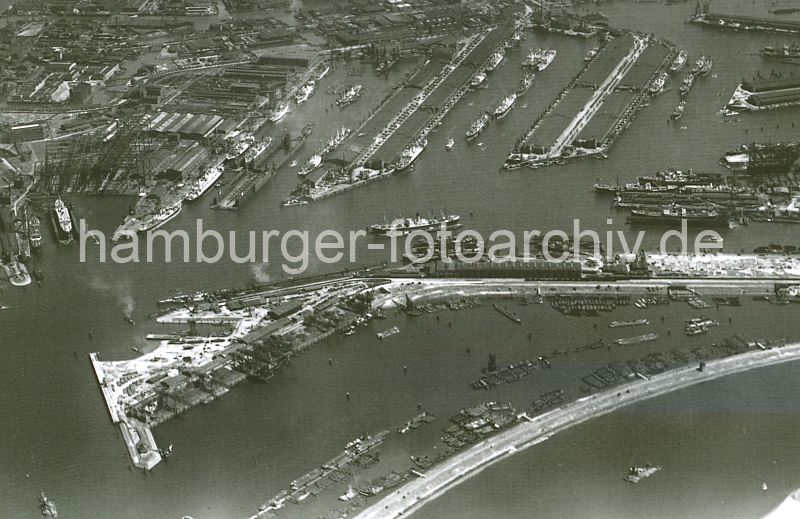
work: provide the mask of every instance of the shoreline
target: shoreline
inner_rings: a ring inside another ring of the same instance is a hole
[[[356,516],[360,519],[387,518],[410,514],[462,482],[474,476],[491,465],[515,453],[542,442],[564,430],[627,406],[710,380],[763,367],[800,360],[800,341],[782,346],[769,349],[759,344],[760,350],[708,362],[701,371],[694,367],[690,367],[669,371],[651,378],[621,385],[606,391],[571,402],[558,409],[533,418],[522,415],[527,421],[480,443],[427,472],[424,477],[408,483],[396,491],[375,503]]]

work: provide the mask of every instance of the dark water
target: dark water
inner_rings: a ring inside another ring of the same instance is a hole
[[[0,366],[0,445],[0,517],[34,517],[40,488],[56,499],[62,517],[155,517],[236,518],[246,516],[291,480],[336,454],[353,436],[405,422],[421,403],[443,417],[490,396],[468,389],[489,351],[506,361],[593,340],[592,320],[570,320],[544,308],[523,309],[526,324],[516,329],[488,307],[444,316],[453,329],[429,319],[410,322],[398,317],[402,335],[381,344],[374,340],[374,329],[321,344],[266,385],[243,384],[217,402],[196,409],[154,430],[159,443],[174,443],[176,455],[147,476],[129,469],[123,442],[109,420],[86,355],[97,350],[103,359],[130,358],[132,347],[145,347],[143,335],[159,329],[145,319],[156,299],[177,291],[241,285],[269,275],[273,281],[285,277],[277,260],[258,268],[226,261],[213,265],[170,263],[116,265],[77,261],[77,250],[48,244],[38,264],[47,277],[42,288],[2,289],[0,323],[5,360]],[[711,32],[682,24],[694,5],[667,6],[621,2],[602,7],[614,24],[654,32],[686,47],[694,59],[702,53],[715,57],[714,75],[698,81],[679,126],[666,124],[678,97],[675,91],[656,98],[615,145],[608,160],[580,162],[553,169],[498,174],[498,168],[512,144],[578,67],[593,42],[529,34],[525,47],[554,46],[559,56],[506,118],[490,126],[480,139],[484,146],[464,144],[462,133],[479,110],[494,106],[519,77],[518,63],[526,51],[511,55],[492,76],[490,88],[468,95],[449,115],[410,174],[370,185],[309,206],[280,209],[277,204],[296,183],[294,171],[282,171],[238,212],[210,211],[208,198],[188,207],[166,227],[192,229],[200,217],[206,227],[224,230],[357,229],[395,215],[442,210],[475,215],[465,223],[478,231],[571,228],[574,216],[587,228],[624,228],[623,218],[590,190],[596,176],[625,181],[666,166],[716,169],[715,161],[727,149],[747,140],[796,140],[797,108],[762,114],[743,114],[738,121],[724,121],[717,113],[741,78],[766,67],[755,52],[763,45],[782,42],[774,36]],[[739,376],[681,392],[584,425],[490,469],[422,512],[420,516],[580,516],[751,516],[762,512],[798,485],[792,433],[796,428],[797,367],[790,365]],[[382,95],[378,83],[398,81],[405,69],[395,70],[389,79],[346,75],[359,65],[340,64],[312,99],[278,126],[296,128],[313,119],[316,129],[297,160],[302,161],[341,124],[354,125]],[[721,321],[732,315],[735,324],[693,341],[699,345],[735,330],[766,337],[797,336],[794,307],[749,306],[720,311]],[[490,395],[524,407],[540,392],[558,387],[600,360],[600,356],[560,366],[551,377]],[[725,249],[738,250],[769,242],[797,242],[795,226],[753,225],[726,233]],[[109,234],[122,219],[130,200],[90,197],[80,201],[76,213]],[[335,98],[323,92],[335,84],[358,82],[369,87],[360,102],[343,111],[325,110]],[[647,485],[624,486],[620,479],[627,465],[650,461],[666,467]],[[729,2],[730,9],[763,13],[769,3]],[[359,264],[381,262],[385,255],[359,247]],[[672,323],[694,314],[685,307],[664,309]],[[132,304],[137,325],[125,325],[121,314]],[[296,515],[316,516],[314,506],[293,509]],[[313,262],[309,274],[332,268]],[[445,153],[444,144],[452,135],[456,148]],[[437,426],[419,438],[436,438]],[[761,481],[767,481],[771,490],[761,493]],[[342,395],[349,391],[355,398],[348,404]],[[675,348],[686,341],[674,334]]]

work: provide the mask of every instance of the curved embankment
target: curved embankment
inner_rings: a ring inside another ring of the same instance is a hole
[[[706,381],[757,368],[800,359],[800,342],[774,348],[759,350],[707,362],[702,372],[694,366],[669,371],[644,380],[633,381],[603,392],[577,400],[545,414],[537,416],[485,440],[433,467],[422,477],[411,481],[364,510],[356,518],[363,519],[377,519],[392,518],[412,513],[440,495],[494,463],[521,450],[546,440],[560,431],[634,403],[665,394]]]

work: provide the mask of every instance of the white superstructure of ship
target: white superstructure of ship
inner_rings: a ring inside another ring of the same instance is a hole
[[[269,147],[272,144],[273,140],[271,136],[268,137],[251,146],[246,152],[244,158],[245,162],[252,162],[259,158]]]
[[[322,163],[323,157],[319,154],[313,154],[308,160],[304,166],[298,171],[298,175],[303,177],[309,174],[319,167]]]
[[[73,229],[72,222],[68,209],[62,199],[59,197],[55,202],[54,209],[58,225],[61,231],[67,235],[71,235]]]
[[[331,152],[337,147],[350,135],[351,131],[350,128],[342,127],[331,137],[321,151],[323,155]]]
[[[478,87],[479,86],[485,81],[486,77],[486,73],[482,72],[477,72],[472,78],[470,82],[470,86],[474,88]]]
[[[491,55],[488,62],[485,67],[485,71],[490,72],[496,69],[496,68],[503,60],[505,56],[504,52],[498,50]]]
[[[269,115],[269,120],[272,122],[278,122],[288,113],[289,107],[288,103],[281,101]]]
[[[313,94],[316,88],[316,84],[314,80],[310,80],[304,85],[299,89],[295,95],[295,99],[296,103],[300,104],[308,100]]]
[[[351,87],[342,94],[338,100],[337,98],[336,104],[341,107],[347,106],[352,103],[359,98],[361,94],[363,89],[362,85],[358,84]]]
[[[220,164],[209,168],[205,172],[202,176],[195,180],[194,184],[185,199],[188,201],[193,201],[199,198],[209,190],[220,177],[223,172],[223,166]]]
[[[494,111],[493,116],[497,119],[501,118],[508,114],[511,109],[517,98],[516,93],[512,93],[504,98]]]
[[[427,145],[427,140],[423,138],[423,139],[415,142],[405,148],[401,153],[396,165],[396,171],[402,171],[410,166],[420,155]]]
[[[239,158],[255,141],[255,137],[249,133],[237,130],[229,135],[226,139],[228,150],[226,156],[226,158],[230,160]]]
[[[540,51],[541,53],[537,67],[539,71],[542,71],[548,67],[552,63],[556,56],[557,52],[555,49],[547,49],[549,50]]]

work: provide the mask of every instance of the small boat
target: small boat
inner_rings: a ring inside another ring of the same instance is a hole
[[[292,160],[289,165],[289,167],[296,167],[298,163],[297,160]]]
[[[448,151],[452,149],[455,143],[455,142],[453,138],[449,138],[447,142],[446,147],[445,147]]]

